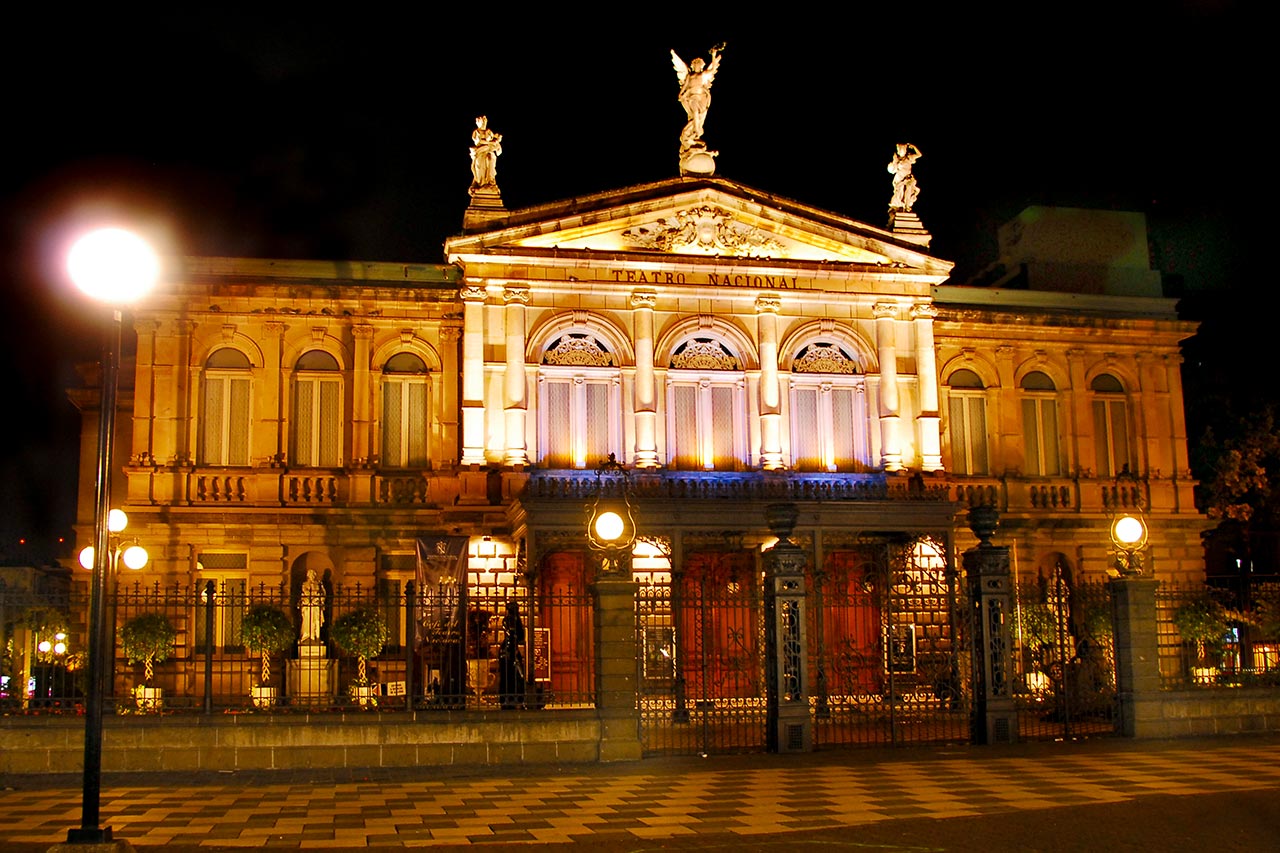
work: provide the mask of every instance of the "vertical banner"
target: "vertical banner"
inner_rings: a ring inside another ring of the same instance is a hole
[[[415,641],[425,667],[423,685],[426,698],[446,704],[456,704],[464,701],[466,688],[465,650],[467,609],[468,536],[436,536],[418,538],[415,584],[419,598],[416,610]]]

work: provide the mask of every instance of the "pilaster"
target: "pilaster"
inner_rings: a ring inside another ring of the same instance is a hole
[[[504,316],[505,350],[504,399],[504,410],[506,439],[505,464],[509,466],[523,466],[529,463],[526,442],[527,394],[526,389],[525,358],[526,328],[525,307],[531,298],[528,287],[506,286],[503,293],[505,307]]]
[[[877,303],[873,306],[880,373],[880,391],[881,463],[886,471],[897,471],[903,469],[900,435],[900,406],[897,376],[896,325],[898,307],[891,303]]]
[[[918,303],[911,308],[915,336],[917,375],[920,398],[920,412],[917,418],[921,464],[923,471],[942,470],[939,405],[939,389],[933,329],[933,322],[938,312],[933,303]]]
[[[758,351],[760,363],[759,392],[760,450],[762,467],[766,470],[778,470],[785,467],[781,442],[781,412],[778,370],[777,316],[781,306],[781,298],[771,294],[761,294],[756,300]]]
[[[487,292],[484,287],[472,284],[464,284],[459,293],[464,305],[462,384],[462,452],[461,465],[482,465],[486,462],[485,451],[484,360],[484,310]]]
[[[636,290],[630,296],[630,303],[633,313],[633,332],[636,364],[634,383],[635,450],[634,463],[636,468],[656,468],[660,465],[656,446],[657,426],[656,388],[654,369],[654,313],[657,297],[656,290]]]

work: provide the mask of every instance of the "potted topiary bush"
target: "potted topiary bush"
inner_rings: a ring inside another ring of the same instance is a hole
[[[175,651],[176,630],[168,618],[160,613],[147,613],[131,618],[120,629],[121,649],[130,664],[142,663],[144,667],[144,682],[134,688],[134,694],[139,708],[143,710],[159,710],[162,704],[162,689],[150,687],[150,682],[154,674],[154,665],[168,659]]]
[[[1223,650],[1224,638],[1230,629],[1231,613],[1222,603],[1208,594],[1204,593],[1181,604],[1173,613],[1173,622],[1183,640],[1196,644],[1196,662],[1191,669],[1193,680],[1201,684],[1211,684],[1216,680]]]
[[[376,704],[375,693],[376,686],[369,683],[367,676],[367,660],[380,654],[390,636],[388,627],[376,609],[372,607],[362,607],[342,615],[334,622],[331,631],[332,637],[339,647],[347,653],[356,655],[358,659],[357,678],[351,682],[348,688],[349,694],[362,705]]]
[[[275,687],[269,686],[270,676],[270,655],[286,650],[292,644],[295,636],[294,627],[288,615],[278,607],[266,604],[254,605],[244,616],[241,625],[241,637],[248,651],[261,656],[261,666],[259,682],[251,686],[252,701],[255,707],[268,708],[275,704],[277,692]]]

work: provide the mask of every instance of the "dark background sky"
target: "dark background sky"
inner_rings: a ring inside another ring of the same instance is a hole
[[[1152,260],[1194,313],[1209,318],[1197,361],[1215,353],[1205,372],[1240,360],[1222,346],[1262,349],[1266,282],[1249,279],[1244,260],[1271,174],[1268,125],[1275,99],[1261,28],[1230,1],[1177,4],[1033,5],[957,9],[942,16],[907,4],[772,7],[768,12],[716,6],[610,5],[513,17],[491,6],[433,6],[401,15],[352,12],[244,17],[212,12],[117,20],[65,12],[10,21],[0,66],[5,84],[5,168],[0,173],[1,333],[12,393],[8,444],[0,467],[0,557],[25,534],[43,545],[70,528],[77,425],[64,388],[77,382],[73,366],[97,353],[99,316],[71,292],[62,272],[62,254],[73,227],[103,213],[120,214],[166,235],[174,254],[417,262],[442,261],[442,240],[459,230],[470,178],[467,152],[474,116],[484,113],[505,141],[497,178],[509,208],[674,176],[681,112],[668,49],[690,60],[720,41],[728,42],[705,132],[723,177],[882,226],[891,185],[885,167],[896,141],[920,146],[918,212],[934,236],[933,254],[956,262],[959,281],[995,260],[995,228],[1031,203],[1143,211],[1149,218]],[[1220,315],[1241,314],[1246,332],[1221,333]],[[1233,312],[1237,293],[1254,300]]]

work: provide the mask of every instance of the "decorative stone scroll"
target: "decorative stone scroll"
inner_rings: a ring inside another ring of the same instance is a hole
[[[665,252],[674,252],[691,247],[721,254],[757,257],[767,257],[774,253],[781,253],[783,246],[769,234],[735,219],[732,213],[716,206],[704,205],[698,207],[677,211],[674,216],[661,219],[650,225],[641,225],[625,230],[622,235],[627,242],[640,247]]]
[[[677,369],[719,370],[740,370],[738,360],[721,344],[709,338],[694,338],[679,347],[671,359],[671,367]]]
[[[547,365],[566,366],[596,366],[605,367],[616,366],[616,358],[591,336],[584,334],[567,334],[554,341],[544,354],[542,363]]]
[[[814,343],[802,349],[792,366],[792,373],[858,374],[857,363],[838,347],[828,343]]]

